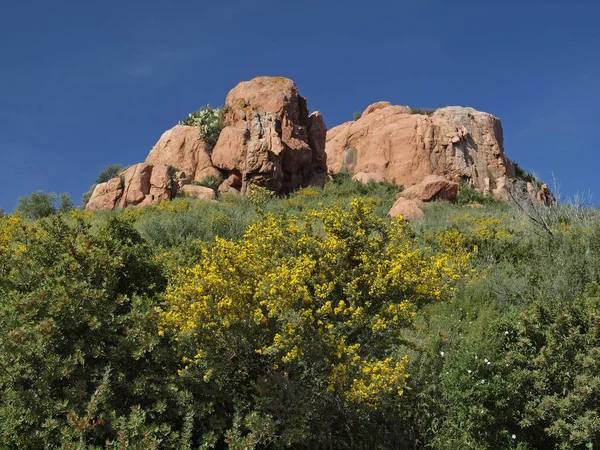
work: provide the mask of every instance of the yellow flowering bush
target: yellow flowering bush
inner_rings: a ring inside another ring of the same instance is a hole
[[[259,398],[263,409],[276,416],[283,402],[301,402],[304,395],[319,398],[329,395],[355,407],[375,408],[401,395],[407,378],[405,355],[396,350],[404,342],[403,330],[411,326],[420,304],[449,299],[457,281],[468,272],[471,255],[461,250],[434,253],[418,247],[406,224],[376,217],[369,202],[354,200],[347,209],[336,207],[308,211],[301,217],[278,217],[267,214],[264,219],[249,227],[242,240],[233,242],[218,238],[213,245],[203,250],[201,264],[180,270],[171,280],[160,315],[160,334],[172,336],[184,349],[180,374],[201,379],[229,393],[252,386],[250,398]],[[281,389],[288,386],[285,396]]]
[[[24,221],[18,213],[13,215],[5,216],[0,217],[0,268],[4,268],[9,260],[13,255],[20,254],[26,251],[26,246],[18,237],[23,234],[26,233],[27,227]]]

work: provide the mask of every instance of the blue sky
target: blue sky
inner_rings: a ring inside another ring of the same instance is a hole
[[[57,2],[0,0],[0,178],[0,207],[11,211],[20,197],[37,190],[71,193],[76,204],[107,163],[141,163],[162,132],[203,104],[222,105],[228,91],[240,81],[259,75],[280,75],[294,79],[311,110],[321,110],[329,128],[351,119],[355,112],[380,99],[414,107],[471,106],[502,118],[507,156],[549,181],[555,174],[564,196],[595,191],[600,161],[596,137],[600,130],[597,109],[600,102],[600,1],[401,1],[372,1],[256,2],[247,0],[197,1],[115,1],[89,2],[62,0]]]

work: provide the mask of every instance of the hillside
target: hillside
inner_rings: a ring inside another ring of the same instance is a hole
[[[14,214],[0,219],[0,441],[5,449],[294,448],[501,449],[593,448],[600,445],[599,388],[600,217],[596,211],[568,205],[543,206],[525,191],[515,191],[515,201],[499,202],[463,185],[454,203],[439,201],[421,204],[425,218],[410,223],[387,216],[401,188],[389,182],[358,182],[341,173],[323,187],[308,186],[282,198],[256,185],[243,197],[230,192],[212,200],[177,198],[142,207],[102,211],[72,211],[33,221]]]

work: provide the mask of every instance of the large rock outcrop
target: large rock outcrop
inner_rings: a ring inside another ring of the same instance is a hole
[[[191,183],[201,181],[211,176],[218,182],[218,194],[247,192],[252,184],[264,186],[278,193],[285,193],[303,186],[312,185],[323,186],[328,179],[325,147],[327,131],[323,118],[318,111],[309,115],[306,100],[299,95],[297,87],[293,81],[282,77],[260,77],[240,83],[226,96],[224,121],[227,125],[222,131],[213,150],[204,141],[198,140],[198,127],[178,125],[164,132],[143,163],[135,165],[121,173],[120,177],[96,186],[86,209],[112,209],[135,205],[143,205],[174,197],[178,193],[208,199],[215,198],[204,188],[190,187]]]
[[[297,188],[311,184],[323,184],[327,179],[325,146],[326,128],[322,117],[317,111],[309,116],[306,100],[299,95],[297,87],[293,81],[282,77],[259,77],[239,84],[227,95],[225,108],[226,112],[224,119],[228,125],[224,128],[212,153],[212,161],[215,166],[228,173],[237,173],[241,178],[241,191],[246,192],[252,183],[266,187],[276,192],[288,192]]]
[[[502,126],[500,120],[490,114],[470,108],[458,107],[449,107],[438,109],[430,115],[422,114],[413,114],[410,108],[403,106],[394,106],[387,102],[379,102],[369,106],[358,120],[345,123],[330,130],[327,135],[326,149],[328,170],[332,174],[343,172],[360,175],[360,179],[382,179],[408,187],[421,183],[428,175],[438,175],[457,183],[468,182],[483,193],[492,192],[499,198],[505,198],[507,179],[516,177],[514,167],[504,154]]]

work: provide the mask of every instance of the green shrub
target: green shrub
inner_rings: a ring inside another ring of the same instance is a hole
[[[121,171],[124,170],[123,166],[120,164],[109,164],[98,176],[96,180],[96,184],[100,184],[109,181],[114,178],[118,176]]]
[[[9,254],[11,270],[0,273],[0,405],[0,446],[5,449],[33,449],[48,448],[99,449],[108,441],[119,442],[120,430],[128,431],[131,448],[149,432],[165,448],[187,448],[182,427],[189,408],[184,392],[171,372],[177,368],[177,358],[169,344],[156,334],[155,309],[158,304],[156,295],[164,289],[166,281],[152,252],[127,220],[111,218],[95,233],[83,219],[70,225],[58,216],[26,226],[25,231],[14,237],[19,250]]]
[[[225,125],[223,119],[223,108],[213,108],[209,105],[207,105],[194,112],[189,114],[188,117],[179,123],[180,125],[197,126],[199,129],[198,139],[204,141],[207,145],[209,152],[216,144],[220,134]]]
[[[209,203],[187,198],[183,198],[170,201],[158,206],[146,208],[143,214],[136,222],[136,227],[144,238],[153,245],[158,247],[169,248],[188,245],[197,240],[208,242],[214,241],[217,236],[227,239],[235,240],[241,238],[247,226],[255,220],[257,216],[255,210],[249,202],[243,199],[230,198],[227,202]]]
[[[486,330],[474,335],[453,354],[449,354],[442,381],[447,407],[434,442],[441,445],[435,448],[464,448],[467,444],[479,448],[596,448],[600,443],[600,396],[600,379],[597,368],[600,363],[600,295],[599,285],[592,285],[585,294],[567,303],[549,299],[537,299],[517,313],[507,315]]]
[[[524,170],[517,162],[513,162],[515,170],[516,178],[520,180],[527,182],[539,184],[539,180],[532,174]]]
[[[217,177],[213,175],[205,176],[202,180],[198,181],[193,181],[192,184],[195,185],[207,187],[213,189],[217,189],[219,185],[219,181]]]
[[[362,115],[360,112],[355,112],[353,116],[353,120],[356,121],[360,119]]]
[[[463,182],[459,187],[458,193],[455,202],[460,205],[464,205],[472,203],[478,203],[482,204],[489,200],[491,197],[486,196],[474,187],[471,183]]]
[[[23,197],[19,199],[19,203],[16,210],[24,217],[33,220],[53,215],[57,213],[55,205],[58,196],[54,192],[46,193],[42,191],[37,191],[27,196]]]
[[[67,193],[62,193],[60,194],[59,195],[59,203],[58,212],[61,213],[67,213],[73,210],[75,207],[72,200],[70,195]]]
[[[169,165],[168,168],[168,175],[171,182],[173,183],[177,181],[177,175],[179,171],[179,169],[171,165]]]

